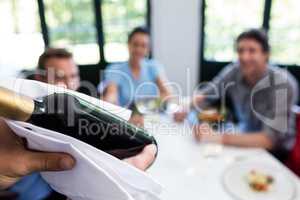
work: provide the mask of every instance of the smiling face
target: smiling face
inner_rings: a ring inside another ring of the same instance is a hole
[[[130,58],[130,59],[139,60],[143,59],[144,58],[149,54],[150,48],[150,38],[148,34],[142,33],[135,33],[128,42],[128,47]]]
[[[267,68],[267,65],[269,57],[269,53],[265,51],[264,50],[261,44],[257,41],[253,39],[249,38],[245,38],[238,41],[237,46],[238,59],[239,61],[242,74],[246,81],[252,83],[256,81],[264,74]]]

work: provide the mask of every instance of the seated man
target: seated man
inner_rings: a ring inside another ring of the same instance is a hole
[[[229,96],[233,103],[234,110],[238,119],[238,133],[226,133],[219,134],[203,123],[194,130],[196,138],[200,141],[204,141],[220,143],[227,145],[231,145],[245,147],[257,147],[266,149],[275,152],[275,155],[282,157],[293,146],[294,132],[294,116],[291,110],[292,106],[297,103],[298,91],[298,86],[296,81],[292,75],[285,70],[272,66],[268,63],[270,54],[270,48],[267,36],[263,31],[252,29],[239,35],[236,41],[236,49],[238,56],[238,62],[225,67],[219,75],[215,77],[210,84],[199,91],[193,102],[195,107],[200,106],[204,107],[208,105],[216,99],[225,99],[224,95]],[[182,121],[187,113],[185,112],[179,112],[175,114],[175,121]]]
[[[78,66],[76,65],[74,60],[72,54],[65,49],[57,48],[48,48],[39,58],[38,65],[35,77],[36,80],[51,84],[63,86],[71,90],[78,90],[80,83],[80,78]]]
[[[35,168],[30,171],[22,171],[22,173],[16,172],[13,170],[19,170],[19,167],[26,165],[25,167],[30,167],[31,164],[34,165],[40,164],[37,162],[31,163],[31,159],[35,158],[30,157],[26,160],[27,158],[22,159],[18,157],[7,156],[3,157],[1,161],[5,161],[5,159],[9,159],[13,161],[16,159],[20,159],[18,166],[13,166],[17,164],[7,162],[0,162],[0,170],[2,168],[7,169],[7,171],[14,174],[4,174],[0,171],[0,187],[9,187],[10,190],[19,194],[19,200],[35,200],[46,199],[46,198],[58,200],[65,199],[58,194],[52,193],[53,191],[47,183],[40,177],[39,173],[35,172],[40,170]],[[71,53],[64,49],[49,48],[40,56],[38,64],[38,69],[35,75],[36,80],[51,84],[65,87],[71,90],[77,90],[80,85],[79,71],[77,66],[74,61]],[[146,170],[146,169],[154,159],[156,150],[153,145],[148,145],[140,155],[124,160],[142,170]],[[0,149],[0,154],[10,150],[16,147],[12,146],[10,149],[11,140],[6,145],[6,140],[2,141],[2,137],[8,137],[11,139],[15,138],[19,140],[17,136],[14,136],[11,130],[5,125],[4,121],[0,119],[0,124],[2,128],[0,134],[0,141],[5,145],[5,148]],[[42,164],[51,165],[52,160],[48,162],[43,162],[48,157],[42,158],[43,153],[40,157]],[[25,151],[25,147],[21,145],[17,150]],[[53,159],[58,159],[59,157],[54,157]],[[4,185],[1,184],[4,180]],[[45,168],[46,166],[39,166]]]

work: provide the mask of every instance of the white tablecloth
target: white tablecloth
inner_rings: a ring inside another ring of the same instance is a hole
[[[164,186],[164,191],[162,197],[165,200],[180,200],[184,199],[191,200],[233,200],[232,196],[227,193],[223,187],[222,182],[222,176],[225,169],[235,162],[245,160],[262,161],[280,168],[287,173],[296,184],[297,190],[297,195],[296,199],[300,199],[300,182],[298,178],[264,149],[250,149],[229,147],[225,147],[209,144],[200,144],[194,141],[188,124],[175,124],[171,119],[161,116],[150,123],[151,120],[146,120],[146,128],[156,136],[158,142],[159,152],[157,160],[149,170],[149,173]]]

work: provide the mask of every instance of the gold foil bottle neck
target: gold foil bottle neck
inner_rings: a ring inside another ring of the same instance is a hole
[[[3,87],[0,87],[0,117],[8,118],[8,119],[21,121],[25,121],[29,120],[34,111],[34,100],[28,97],[17,93],[11,90],[7,89]]]

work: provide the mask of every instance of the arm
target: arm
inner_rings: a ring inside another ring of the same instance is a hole
[[[118,86],[124,81],[121,77],[125,76],[121,69],[123,68],[119,65],[109,65],[105,71],[104,72],[104,81],[106,86],[103,92],[102,100],[103,98],[103,100],[116,105],[119,103],[118,100],[119,91]]]
[[[216,100],[221,98],[222,100],[224,94],[222,93],[226,92],[227,87],[229,87],[232,81],[234,81],[235,77],[238,72],[237,71],[238,67],[234,64],[230,64],[223,69],[212,81],[203,85],[198,85],[203,87],[202,88],[198,88],[199,90],[198,92],[193,94],[190,107],[194,109],[198,110],[201,108],[209,106],[210,104]],[[177,122],[182,122],[185,118],[187,115],[189,110],[182,110],[180,111],[175,113],[174,116],[174,120]]]
[[[225,134],[222,137],[222,143],[225,145],[235,146],[244,147],[254,147],[261,148],[265,149],[270,150],[273,148],[273,142],[269,136],[268,137],[267,133],[262,132],[258,132],[256,133],[246,133],[233,135]]]
[[[213,78],[213,80],[207,83],[204,82],[199,85],[199,90],[193,97],[192,106],[197,109],[197,108],[206,107],[208,106],[217,100],[221,100],[222,102],[225,97],[227,90],[235,83],[237,74],[239,73],[237,64],[230,64],[227,66],[218,73],[218,75]]]
[[[157,84],[160,92],[160,95],[161,99],[165,100],[169,99],[167,98],[170,97],[171,94],[169,90],[166,86],[164,80],[160,77],[158,77],[156,81]]]
[[[118,88],[116,84],[112,83],[110,83],[105,90],[103,98],[103,100],[113,104],[118,104]]]
[[[206,124],[202,124],[193,129],[195,137],[198,141],[207,142],[217,143],[231,146],[246,147],[252,147],[263,148],[269,150],[270,150],[274,147],[273,141],[267,133],[263,131],[262,132],[248,133],[227,133],[221,134],[223,133],[216,132],[209,127],[210,126]]]
[[[187,117],[188,113],[190,110],[190,109],[194,108],[198,105],[201,105],[205,100],[205,96],[203,95],[198,95],[193,97],[189,107],[186,108],[182,107],[179,111],[175,112],[173,117],[175,122],[183,122],[186,117]]]

